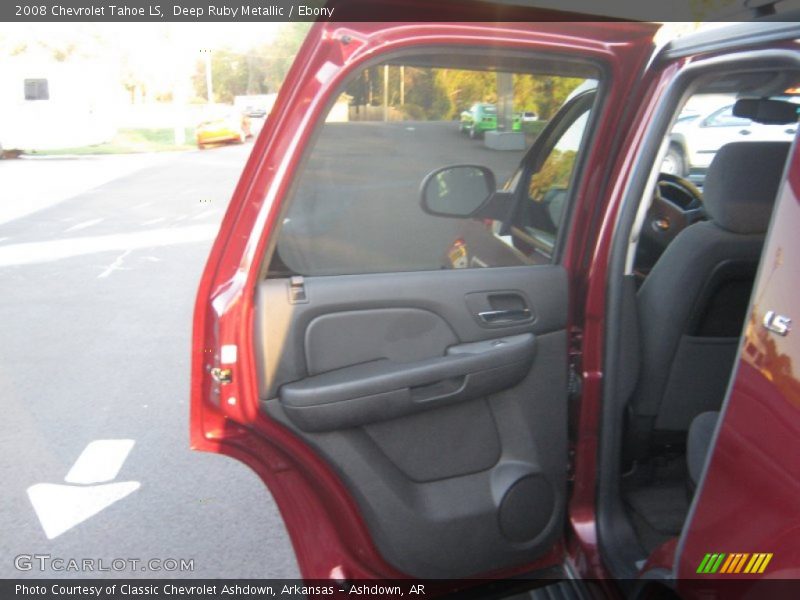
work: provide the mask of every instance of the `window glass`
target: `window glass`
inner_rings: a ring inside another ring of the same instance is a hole
[[[707,171],[719,149],[730,143],[774,141],[794,141],[796,125],[762,123],[743,117],[733,115],[734,105],[740,97],[753,99],[746,95],[710,93],[696,93],[688,98],[665,140],[666,154],[660,168],[661,172],[689,179],[694,185],[702,188]],[[800,104],[798,97],[789,95],[775,95],[771,100]]]
[[[731,105],[718,111],[709,117],[706,122],[706,126],[715,127],[736,126],[741,127],[751,125],[752,121],[748,119],[734,116],[732,112],[733,108]]]
[[[536,255],[515,237],[522,229],[515,227],[508,236],[502,223],[485,218],[460,218],[430,214],[421,206],[421,184],[428,173],[448,165],[476,165],[491,169],[498,188],[520,186],[521,198],[531,189],[530,203],[540,205],[550,220],[541,222],[532,214],[524,225],[548,234],[550,248],[559,224],[576,155],[588,120],[584,117],[575,122],[552,149],[536,180],[520,180],[521,166],[535,158],[527,156],[530,147],[572,93],[586,81],[584,77],[543,75],[391,64],[372,67],[359,73],[337,98],[296,178],[269,270],[270,276],[303,275],[329,275],[514,265],[549,262],[549,256]],[[481,204],[477,193],[463,193],[466,212]],[[447,198],[447,214],[458,212],[458,198],[450,193]],[[464,170],[478,186],[484,185],[477,170]],[[447,175],[437,178],[439,186],[448,181]],[[450,190],[461,190],[453,179]]]
[[[24,90],[25,100],[48,100],[49,98],[48,79],[24,79]]]
[[[528,233],[543,244],[543,251],[551,250],[560,226],[578,152],[588,121],[589,111],[584,111],[572,123],[556,143],[538,171],[532,175],[529,182],[525,215],[523,225]]]

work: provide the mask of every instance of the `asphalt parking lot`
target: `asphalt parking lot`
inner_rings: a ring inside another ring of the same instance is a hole
[[[231,459],[188,450],[188,397],[191,321],[195,290],[208,252],[252,143],[199,152],[119,157],[0,161],[0,180],[4,181],[0,210],[0,380],[6,423],[0,442],[0,461],[4,482],[0,512],[0,576],[5,577],[248,577],[293,578],[299,575],[290,542],[274,502],[254,473]],[[510,175],[521,153],[495,153],[457,133],[453,123],[371,123],[352,128],[338,142],[362,168],[341,174],[347,187],[349,178],[376,171],[407,187],[414,201],[421,175],[434,167],[457,162],[482,163],[495,169],[499,181]],[[379,254],[393,235],[373,223],[393,224],[420,216],[419,206],[387,202],[391,195],[367,193],[350,199],[351,218],[339,219],[338,224],[368,238]],[[141,567],[95,573],[17,569],[15,557],[34,554],[71,559],[193,560],[193,571],[142,571]],[[402,148],[402,136],[425,136],[420,151],[387,159],[381,148]],[[428,231],[406,244],[429,254],[443,241]]]

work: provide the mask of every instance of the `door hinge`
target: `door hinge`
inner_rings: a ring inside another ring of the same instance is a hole
[[[568,348],[568,379],[567,383],[568,417],[570,444],[568,452],[567,471],[567,483],[571,486],[575,479],[575,447],[573,446],[578,426],[579,402],[582,391],[582,352],[583,330],[578,327],[571,327],[569,331]]]
[[[582,389],[582,378],[578,370],[578,366],[574,363],[571,362],[569,367],[568,380],[568,385],[567,389],[569,398],[571,399],[580,397]]]
[[[580,396],[582,387],[582,371],[581,367],[582,349],[582,329],[574,327],[569,331],[568,368],[568,380],[567,385],[569,399],[573,399]]]

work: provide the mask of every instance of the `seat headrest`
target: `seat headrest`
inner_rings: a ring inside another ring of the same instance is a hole
[[[708,169],[703,188],[704,205],[709,218],[724,229],[741,234],[763,233],[767,230],[772,209],[778,190],[790,146],[790,142],[734,142],[722,146],[717,152]]]

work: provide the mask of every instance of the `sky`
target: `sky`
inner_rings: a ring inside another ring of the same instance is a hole
[[[273,22],[249,23],[210,23],[200,22],[196,23],[11,23],[0,23],[0,39],[17,43],[39,40],[56,40],[73,38],[76,30],[85,32],[88,37],[95,31],[113,38],[121,45],[132,48],[138,47],[140,52],[147,53],[150,46],[149,41],[156,35],[163,35],[166,31],[181,48],[190,49],[229,47],[239,51],[272,40],[284,24]]]
[[[198,59],[206,58],[200,51],[226,48],[240,52],[270,43],[286,24],[277,22],[237,23],[210,23],[202,22],[180,23],[169,22],[165,23],[0,23],[0,63],[24,46],[35,51],[24,54],[25,60],[34,61],[37,54],[52,56],[52,49],[76,47],[75,55],[89,56],[95,62],[99,59],[125,77],[125,73],[134,74],[135,80],[147,82],[148,89],[158,94],[175,90],[176,77],[183,81],[182,86],[186,88],[190,76],[196,71]],[[659,37],[665,41],[695,29],[697,23],[667,23]]]
[[[116,71],[124,79],[129,72],[136,81],[146,82],[148,90],[156,94],[177,91],[176,81],[180,81],[180,90],[190,86],[189,79],[196,70],[198,61],[205,57],[200,51],[224,48],[243,52],[253,47],[271,43],[286,24],[273,22],[247,23],[168,23],[0,23],[0,65],[8,60],[36,65],[48,60],[52,61],[53,51],[74,47],[72,58],[88,58],[100,72]],[[24,47],[28,51],[19,53]]]

